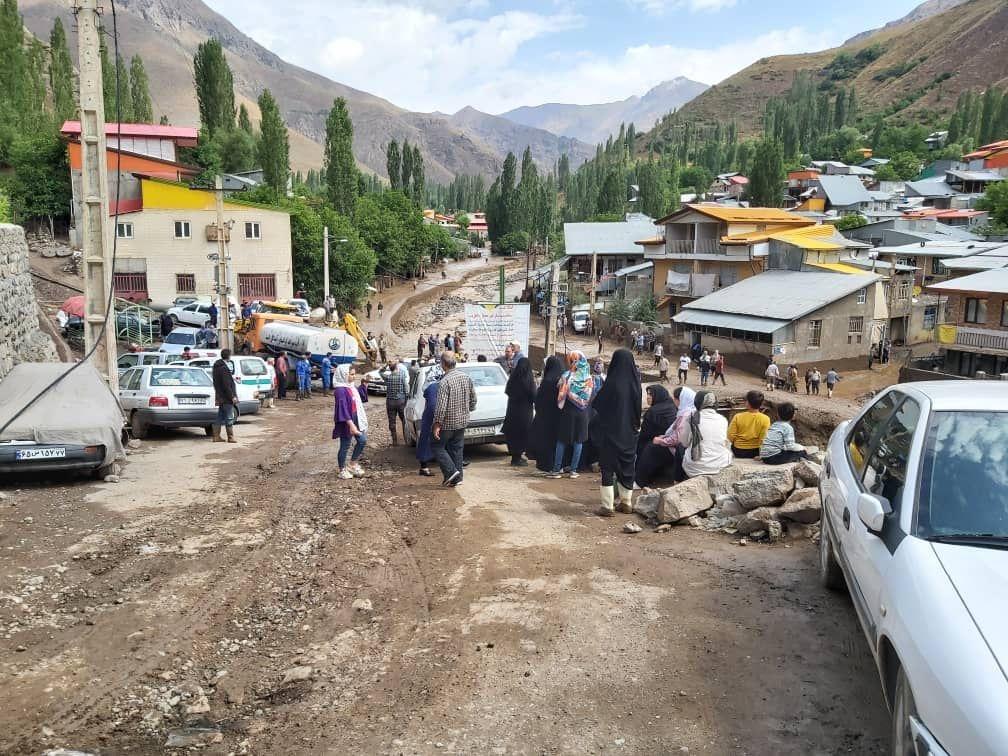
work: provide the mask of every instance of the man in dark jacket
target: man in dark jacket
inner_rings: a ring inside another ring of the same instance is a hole
[[[223,349],[220,357],[214,364],[212,370],[212,377],[218,411],[217,423],[213,427],[213,442],[222,442],[221,430],[222,426],[226,428],[227,442],[236,443],[233,430],[238,402],[236,385],[228,362],[231,356],[230,350]]]

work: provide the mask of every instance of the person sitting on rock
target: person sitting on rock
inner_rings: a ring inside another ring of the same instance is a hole
[[[763,463],[770,465],[780,465],[809,458],[804,446],[796,443],[795,434],[791,421],[795,414],[795,406],[789,402],[785,402],[778,407],[779,420],[771,424],[764,438],[759,451]]]
[[[654,385],[647,389],[651,406],[643,420],[636,466],[636,484],[641,487],[648,487],[658,478],[671,477],[673,482],[678,482],[675,478],[676,470],[681,473],[683,449],[680,443],[680,436],[693,411],[694,390],[681,386],[674,389],[670,400],[675,410],[666,430],[653,433],[663,419],[667,417],[668,408],[663,397],[669,396],[662,386]]]
[[[749,459],[755,458],[759,453],[763,439],[771,424],[769,417],[761,411],[764,395],[761,391],[752,390],[746,393],[747,409],[735,415],[730,422],[727,433],[731,446],[731,451],[736,458]]]
[[[681,475],[688,479],[702,475],[712,475],[733,464],[727,433],[729,421],[716,411],[716,398],[713,392],[701,391],[696,394],[694,402],[695,408],[680,438],[685,450],[683,457]]]

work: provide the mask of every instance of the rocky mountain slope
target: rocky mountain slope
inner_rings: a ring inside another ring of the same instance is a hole
[[[592,144],[603,142],[610,135],[618,132],[621,123],[634,123],[637,130],[643,132],[653,127],[656,121],[666,114],[681,107],[707,89],[707,85],[682,77],[677,77],[657,85],[642,96],[634,96],[621,101],[600,104],[582,105],[555,103],[522,107],[503,113],[502,117],[517,123],[576,138]]]
[[[362,168],[385,176],[384,146],[393,139],[419,145],[425,159],[427,179],[447,183],[455,174],[497,174],[507,150],[519,152],[530,143],[535,159],[545,168],[556,162],[562,142],[553,135],[534,128],[518,127],[502,119],[482,122],[472,133],[452,123],[452,119],[436,114],[421,114],[404,110],[381,98],[344,85],[288,63],[257,43],[199,0],[117,0],[120,51],[127,59],[137,52],[143,56],[149,76],[156,116],[164,113],[176,124],[198,124],[198,113],[192,82],[192,56],[199,43],[212,36],[221,40],[234,74],[237,99],[247,104],[255,121],[259,117],[255,101],[263,88],[269,88],[279,102],[290,127],[292,166],[296,169],[318,168],[321,164],[325,119],[335,97],[342,96],[347,100],[355,126],[354,153]],[[76,44],[69,4],[61,0],[19,0],[26,27],[45,40],[57,15],[62,17],[68,31],[72,51]],[[111,25],[110,13],[104,23]]]
[[[845,44],[850,44],[864,40],[880,31],[902,26],[906,26],[942,13],[967,1],[965,0],[927,0],[902,18],[889,22],[879,29],[875,29],[863,32],[849,39]]]
[[[868,37],[841,47],[814,53],[764,58],[704,92],[681,109],[683,115],[699,121],[736,120],[742,134],[752,135],[759,130],[762,111],[768,98],[782,95],[790,88],[795,72],[816,70],[824,80],[828,76],[824,69],[841,53],[853,55],[864,48],[877,44],[882,54],[849,78],[836,82],[838,86],[855,88],[862,113],[886,112],[908,121],[926,110],[941,115],[951,113],[960,91],[1008,83],[1008,4],[1001,0],[970,0],[937,15],[909,24],[881,30]]]

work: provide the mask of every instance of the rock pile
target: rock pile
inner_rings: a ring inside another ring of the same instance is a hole
[[[815,452],[812,460],[772,467],[757,462],[739,461],[715,475],[697,477],[666,489],[645,489],[635,500],[634,511],[656,525],[689,525],[707,530],[719,530],[733,534],[740,534],[754,538],[781,538],[785,529],[797,530],[820,521],[821,503],[818,489],[822,456]]]
[[[442,322],[451,315],[462,311],[467,300],[463,297],[455,295],[446,295],[440,297],[432,303],[429,311],[422,313],[414,319],[403,319],[396,321],[394,331],[398,334],[413,332],[426,329],[431,326],[443,326],[443,330],[447,330],[447,324]]]
[[[46,258],[63,257],[73,257],[74,251],[71,247],[64,243],[54,239],[47,234],[37,233],[28,233],[26,236],[26,241],[31,252]]]

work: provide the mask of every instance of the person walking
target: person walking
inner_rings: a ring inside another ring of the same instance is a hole
[[[725,360],[723,355],[717,350],[715,350],[713,361],[712,360],[713,378],[710,385],[716,385],[717,380],[720,378],[723,386],[726,385],[725,378]]]
[[[654,367],[658,367],[664,355],[664,350],[663,346],[661,342],[656,340],[654,348]]]
[[[561,416],[561,411],[557,403],[557,394],[560,381],[564,372],[564,360],[556,355],[551,355],[546,361],[535,399],[535,413],[531,428],[529,444],[527,451],[528,456],[535,459],[537,469],[544,473],[552,470]]]
[[[327,394],[332,385],[332,370],[333,366],[332,361],[332,353],[328,351],[321,361],[321,378],[323,389]]]
[[[217,423],[212,426],[213,442],[222,442],[222,428],[226,429],[227,442],[236,443],[233,428],[237,413],[237,406],[238,402],[236,385],[229,362],[231,355],[230,350],[224,349],[212,368],[212,377],[216,403],[218,408]]]
[[[298,382],[298,400],[306,400],[310,397],[311,369],[310,362],[306,356],[302,356],[297,359],[296,371]]]
[[[805,374],[805,379],[806,395],[810,395],[811,393],[813,367],[808,367]]]
[[[688,355],[684,354],[679,358],[678,370],[677,372],[679,385],[685,385],[688,378],[688,374],[691,363],[691,359]]]
[[[219,312],[216,304],[212,300],[208,310],[208,324],[216,329],[218,322],[218,318]]]
[[[161,332],[161,336],[162,340],[173,330],[175,323],[170,315],[166,312],[161,314],[159,319]]]
[[[467,374],[456,369],[457,360],[454,353],[446,352],[441,355],[441,365],[446,375],[440,381],[433,421],[432,434],[434,441],[434,451],[443,475],[443,485],[454,487],[463,481],[463,459],[464,431],[469,422],[470,414],[477,407],[477,396],[471,379]]]
[[[383,315],[383,310],[384,310],[382,302],[379,301],[377,308],[377,314],[379,319],[381,319]]]
[[[818,396],[820,393],[820,388],[822,377],[818,368],[813,367],[811,377],[811,390],[812,394]]]
[[[436,355],[437,347],[437,339],[435,334],[429,334],[427,340],[427,344],[429,352],[430,359],[434,359]]]
[[[397,419],[402,423],[404,442],[406,421],[404,412],[408,393],[407,378],[403,371],[399,369],[398,360],[390,360],[387,364],[387,372],[384,376],[386,385],[386,413],[393,447],[398,445],[398,438]]]
[[[562,477],[567,450],[570,446],[572,454],[569,474],[572,479],[579,477],[578,470],[583,447],[588,438],[588,410],[594,386],[587,360],[582,352],[574,351],[568,355],[568,371],[563,374],[557,394],[557,404],[562,409],[553,466],[548,477],[557,479]]]
[[[377,346],[379,354],[379,359],[383,362],[387,362],[387,356],[388,342],[383,331],[378,337]]]
[[[446,350],[451,351],[456,351],[455,348],[454,338],[451,332],[445,334],[446,335],[444,339],[444,346]]]
[[[367,302],[365,307],[367,319],[370,320],[372,316],[372,304],[370,300]]]
[[[603,332],[601,328],[597,331],[597,340],[598,354],[600,357],[603,353]]]
[[[368,420],[356,388],[353,384],[354,376],[353,364],[340,364],[334,370],[334,426],[331,438],[339,441],[337,460],[339,469],[338,478],[345,480],[365,475],[359,462],[367,443]],[[352,454],[350,450],[351,439],[354,443]],[[350,453],[350,464],[346,462]]]
[[[421,333],[418,338],[417,345],[417,360],[419,361],[423,359],[423,356],[427,346],[427,340],[424,334]]]
[[[275,404],[277,392],[277,376],[275,368],[275,358],[271,357],[266,359],[268,375],[270,380],[271,391],[263,403],[263,408],[273,408]]]
[[[765,374],[767,390],[771,392],[775,391],[777,384],[780,379],[780,373],[779,368],[775,362],[772,359],[767,366]]]
[[[797,366],[793,364],[788,368],[787,379],[787,390],[793,393],[797,393],[798,389],[798,371]]]
[[[528,466],[528,461],[523,457],[529,443],[529,433],[533,419],[533,408],[536,392],[530,361],[524,357],[517,362],[508,379],[505,391],[508,398],[505,418],[502,428],[511,458],[510,466],[519,467]]]
[[[424,405],[416,447],[416,456],[419,463],[419,476],[432,477],[430,463],[436,460],[432,436],[434,412],[436,407],[439,381],[443,378],[444,372],[439,364],[427,371],[423,391]]]
[[[288,381],[289,363],[285,351],[281,351],[276,359],[275,366],[277,377],[277,396],[278,400],[282,400],[286,398]]]
[[[711,357],[708,351],[704,350],[699,361],[699,369],[701,386],[707,386],[708,384],[711,368]]]
[[[832,366],[826,374],[825,379],[827,391],[827,397],[832,398],[835,387],[840,380],[840,376]]]
[[[668,358],[663,355],[660,360],[658,365],[659,373],[659,380],[663,383],[668,382],[668,372],[670,365]]]
[[[598,457],[602,477],[600,489],[601,505],[596,513],[604,518],[614,515],[614,501],[618,500],[619,512],[632,514],[632,493],[634,484],[637,448],[641,418],[641,382],[633,355],[627,349],[616,350],[610,363],[606,382],[593,401],[594,417],[590,426],[590,436]]]
[[[638,332],[636,338],[636,355],[642,355],[644,350],[644,342],[645,338],[643,332]]]

